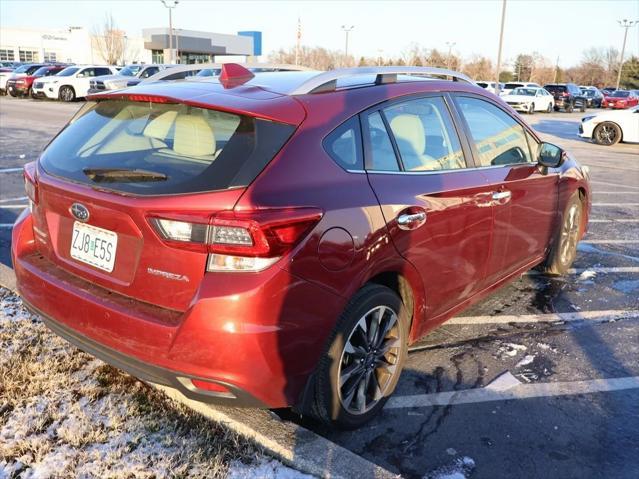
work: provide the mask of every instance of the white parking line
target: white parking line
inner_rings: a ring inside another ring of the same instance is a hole
[[[635,389],[639,389],[639,376],[577,381],[524,384],[520,383],[506,389],[486,387],[473,389],[417,395],[392,397],[385,406],[386,409],[441,406],[509,400],[596,393]]]
[[[639,267],[593,267],[587,268],[572,268],[568,270],[568,274],[580,274],[586,271],[604,274],[611,273],[639,273]],[[539,271],[535,270],[529,270],[524,274],[533,276],[542,275],[543,273]]]
[[[0,199],[0,203],[8,202],[13,201],[17,201],[15,202],[21,201],[28,200],[28,197],[24,196],[26,197],[8,198],[4,199]]]
[[[0,205],[0,209],[19,209],[26,208],[29,206],[26,204],[24,205]]]
[[[634,244],[639,243],[639,240],[583,240],[579,242],[581,243],[592,244]]]
[[[580,274],[586,271],[592,271],[596,273],[600,273],[604,274],[611,273],[639,273],[639,267],[591,267],[589,268],[572,268],[568,270],[568,274]]]
[[[0,223],[0,229],[7,228],[13,228],[14,225],[11,223]]]
[[[24,171],[24,168],[8,168],[6,169],[0,169],[0,173],[9,173],[20,172]]]
[[[589,219],[588,222],[591,223],[634,223],[639,222],[639,219]]]
[[[639,203],[593,203],[592,206],[607,207],[630,207],[639,206]]]
[[[622,195],[633,194],[639,194],[639,191],[599,191],[595,190],[594,189],[593,194],[597,195],[600,194],[618,194]]]
[[[601,310],[599,311],[587,311],[560,313],[534,314],[522,315],[507,315],[454,317],[445,322],[444,325],[469,325],[492,324],[525,323],[540,323],[560,321],[600,321],[598,322],[620,319],[639,318],[639,310]]]
[[[639,190],[639,187],[630,185],[626,185],[617,183],[605,182],[606,181],[591,180],[591,183],[598,184],[600,184],[612,186],[626,188]]]

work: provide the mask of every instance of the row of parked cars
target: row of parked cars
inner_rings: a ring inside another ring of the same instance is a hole
[[[80,65],[58,64],[25,64],[13,69],[6,67],[0,69],[0,92],[16,97],[27,97],[56,99],[64,101],[70,101],[84,97],[89,93],[124,88],[133,80],[141,81],[169,67],[165,65],[154,64],[144,65],[137,64],[120,67],[109,65]]]
[[[133,64],[123,67],[108,65],[31,64],[23,64],[16,68],[8,67],[0,68],[0,94],[8,94],[14,97],[45,98],[70,102],[80,98],[84,98],[89,94],[117,90],[135,85],[147,79],[156,80],[176,80],[215,76],[221,72],[221,64],[183,65],[145,64]],[[305,70],[305,68],[295,66],[261,64],[248,69],[253,72]]]
[[[530,82],[512,82],[499,85],[499,95],[516,110],[527,113],[538,111],[550,112],[563,110],[570,113],[575,109],[580,109],[583,113],[586,108],[606,108],[621,109],[630,108],[639,104],[639,90],[620,90],[610,87],[601,90],[594,86],[578,86],[573,83],[558,83],[548,84],[543,87],[536,83]],[[478,81],[477,84],[487,90],[497,94],[496,82]]]

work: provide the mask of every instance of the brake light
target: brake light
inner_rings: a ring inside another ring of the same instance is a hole
[[[31,162],[25,165],[23,174],[25,183],[25,190],[30,203],[29,204],[31,210],[33,210],[33,205],[38,204],[38,197],[37,182],[35,178],[36,166],[35,162]]]
[[[170,217],[164,214],[152,217],[148,220],[168,246],[209,253],[207,264],[207,271],[260,271],[269,267],[295,247],[320,219],[323,212],[314,208],[288,208],[290,209],[256,210],[243,212],[225,211],[208,218],[195,215],[181,215]]]
[[[564,97],[569,96],[569,93],[568,92],[564,92],[560,95]]]

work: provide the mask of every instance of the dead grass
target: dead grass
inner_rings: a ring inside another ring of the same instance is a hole
[[[180,405],[171,402],[158,392],[129,376],[74,348],[48,330],[39,319],[29,314],[16,296],[0,287],[0,476],[13,477],[98,477],[102,478],[145,477],[151,478],[222,477],[226,475],[230,464],[235,461],[250,463],[264,460],[264,455],[257,447],[221,426],[207,420]]]

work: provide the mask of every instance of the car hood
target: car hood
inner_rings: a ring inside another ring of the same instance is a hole
[[[599,121],[618,119],[622,117],[634,114],[636,115],[633,110],[615,110],[607,111],[600,113],[596,114],[590,121],[594,121],[601,122]]]
[[[503,97],[501,98],[508,103],[515,102],[519,103],[524,102],[531,102],[533,101],[535,97],[531,96],[523,95],[510,95],[510,94]]]

